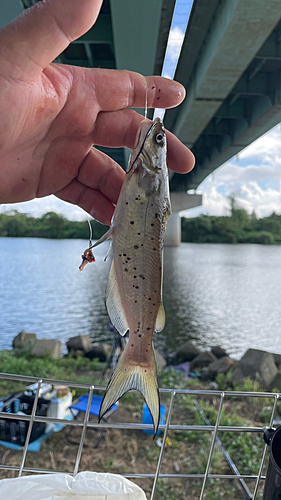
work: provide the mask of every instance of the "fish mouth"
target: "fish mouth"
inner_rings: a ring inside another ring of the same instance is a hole
[[[134,165],[134,164],[141,153],[142,151],[147,138],[158,123],[161,126],[159,127],[162,131],[163,127],[161,120],[158,116],[157,119],[156,117],[152,123],[150,120],[145,119],[141,122],[137,136],[136,142],[130,158],[130,162],[127,170],[126,173],[129,173]]]

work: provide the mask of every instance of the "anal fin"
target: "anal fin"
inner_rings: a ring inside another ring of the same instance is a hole
[[[120,294],[117,279],[114,260],[113,260],[110,271],[108,279],[106,295],[106,304],[111,323],[113,324],[119,333],[123,336],[125,335],[129,328],[126,317],[124,311]]]
[[[161,332],[164,328],[165,327],[166,317],[162,301],[161,301],[158,312],[157,316],[154,330],[157,332]]]

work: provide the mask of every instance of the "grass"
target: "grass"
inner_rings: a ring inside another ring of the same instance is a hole
[[[91,360],[87,358],[78,358],[66,357],[55,360],[49,357],[40,358],[31,355],[29,351],[21,352],[4,350],[0,352],[0,362],[1,372],[9,374],[14,374],[26,376],[45,378],[91,384],[95,383],[105,385],[105,381],[100,379],[100,371],[104,371],[105,363],[101,363],[97,360]],[[26,387],[26,383],[20,384],[20,383],[7,380],[0,380],[0,397],[10,392],[19,392]],[[80,393],[85,393],[85,389],[79,390],[75,391],[79,397]]]

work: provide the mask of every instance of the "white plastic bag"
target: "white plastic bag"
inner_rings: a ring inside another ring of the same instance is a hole
[[[70,475],[61,473],[28,476],[12,479],[4,479],[0,481],[0,498],[4,500],[89,500],[146,500],[146,496],[141,488],[124,477],[114,474],[107,473],[81,472],[74,477]]]

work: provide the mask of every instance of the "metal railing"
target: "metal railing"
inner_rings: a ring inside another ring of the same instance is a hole
[[[171,395],[165,424],[158,427],[164,432],[163,443],[166,443],[169,431],[182,431],[207,432],[212,434],[211,443],[206,468],[203,474],[192,473],[188,474],[172,473],[161,473],[161,468],[166,447],[162,444],[155,473],[124,474],[125,477],[132,480],[137,479],[152,479],[153,483],[150,500],[155,498],[156,489],[159,479],[167,478],[186,479],[203,479],[199,500],[203,500],[207,479],[218,479],[237,480],[244,491],[246,498],[256,499],[260,482],[266,479],[262,474],[266,456],[267,447],[265,443],[260,462],[259,473],[254,475],[240,474],[237,468],[233,467],[233,474],[210,474],[210,467],[215,445],[219,441],[218,432],[229,432],[260,433],[262,441],[263,439],[264,427],[238,426],[232,426],[220,425],[223,406],[229,397],[250,398],[267,398],[273,402],[269,425],[272,427],[277,404],[280,394],[264,392],[254,392],[206,390],[160,389],[160,393]],[[29,421],[21,462],[19,466],[0,464],[0,470],[10,470],[17,471],[19,478],[24,472],[45,474],[63,472],[59,470],[25,467],[26,456],[32,429],[33,422],[43,422],[49,424],[62,424],[70,426],[82,427],[82,431],[73,471],[62,471],[75,476],[78,472],[87,428],[110,429],[153,430],[153,425],[138,423],[123,423],[95,422],[89,421],[89,417],[93,391],[105,391],[105,386],[80,383],[65,381],[0,373],[0,380],[6,380],[32,384],[38,383],[31,415],[21,415],[20,420]],[[56,385],[66,385],[72,388],[87,390],[89,395],[86,412],[83,420],[69,420],[36,415],[36,408],[39,396],[40,387],[43,382]],[[170,424],[176,395],[217,397],[219,401],[216,421],[215,425],[202,425]],[[0,418],[19,420],[18,414],[0,412]],[[252,495],[243,480],[255,480],[254,491]]]

